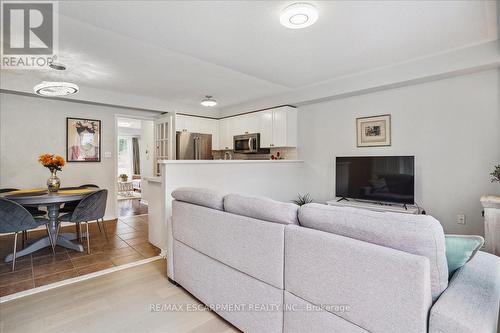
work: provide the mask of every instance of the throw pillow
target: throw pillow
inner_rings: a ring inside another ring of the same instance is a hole
[[[480,236],[458,235],[445,235],[445,242],[446,250],[445,250],[448,266],[449,279],[451,278],[455,271],[464,265],[473,258],[477,251],[482,247],[484,243],[484,239]]]

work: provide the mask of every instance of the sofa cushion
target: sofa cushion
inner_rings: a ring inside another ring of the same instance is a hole
[[[430,264],[431,288],[433,300],[436,300],[448,285],[448,270],[445,252],[445,241],[443,229],[438,221],[429,215],[418,215],[384,212],[378,212],[362,209],[321,205],[317,204],[308,204],[301,207],[299,213],[299,221],[302,226],[348,237],[395,249],[409,253],[427,257]]]
[[[225,195],[224,202],[224,210],[231,213],[266,221],[284,224],[298,224],[298,219],[297,215],[299,206],[292,203],[287,203],[276,201],[262,197],[251,197],[234,194]]]
[[[219,210],[223,210],[224,206],[223,202],[224,200],[224,194],[217,191],[203,188],[184,187],[174,190],[171,194],[173,198],[179,201],[186,202],[210,208]]]
[[[284,231],[285,225],[267,222],[178,201],[172,201],[173,221],[173,238],[206,255],[250,276],[265,282],[283,290],[284,250]]]

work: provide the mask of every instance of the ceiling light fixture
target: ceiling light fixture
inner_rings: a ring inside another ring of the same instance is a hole
[[[60,71],[66,70],[66,66],[64,64],[60,63],[53,62],[48,66],[52,69]]]
[[[213,96],[207,95],[203,98],[200,104],[203,106],[208,107],[213,107],[217,105],[218,104],[216,100],[211,97]]]
[[[304,28],[310,26],[316,22],[318,18],[318,12],[316,8],[312,5],[308,3],[295,3],[290,5],[283,9],[280,15],[280,21],[282,25],[288,28],[293,29],[297,29]]]
[[[50,82],[44,81],[34,87],[34,91],[37,95],[50,97],[65,96],[77,93],[79,91],[79,87],[75,84],[67,82]]]

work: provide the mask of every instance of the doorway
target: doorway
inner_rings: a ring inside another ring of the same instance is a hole
[[[144,215],[148,213],[148,208],[143,199],[142,194],[142,185],[145,177],[152,177],[155,171],[154,150],[154,124],[153,120],[122,117],[117,117],[117,191],[116,198],[118,205],[118,217],[122,218],[140,215]]]

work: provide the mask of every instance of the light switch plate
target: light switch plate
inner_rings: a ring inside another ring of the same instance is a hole
[[[457,215],[457,224],[460,224],[465,225],[466,223],[466,218],[464,214],[461,214]]]
[[[112,157],[112,153],[110,152],[104,152],[104,157],[107,158],[111,158]]]

